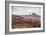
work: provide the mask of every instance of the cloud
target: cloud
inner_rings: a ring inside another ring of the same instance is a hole
[[[18,6],[13,6],[12,9],[12,14],[21,15],[28,15],[34,13],[38,14],[36,15],[41,15],[41,8],[39,7],[30,7]]]

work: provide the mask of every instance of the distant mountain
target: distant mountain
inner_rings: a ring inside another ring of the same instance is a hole
[[[41,19],[41,17],[40,16],[35,14],[36,13],[32,13],[32,15],[22,15],[20,16],[16,15],[12,15],[12,17],[15,21],[15,19],[22,20],[28,21],[27,20],[37,21],[35,20],[40,21]]]
[[[12,19],[15,20],[25,19],[23,17],[16,15],[12,15]]]
[[[25,20],[31,20],[29,19],[36,20],[40,21],[41,19],[41,17],[40,16],[35,14],[36,13],[32,13],[32,15],[24,15],[20,17],[24,17]]]

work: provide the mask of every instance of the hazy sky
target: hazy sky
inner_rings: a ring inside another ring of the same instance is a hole
[[[19,6],[12,6],[11,10],[12,8],[12,14],[21,15],[28,15],[34,13],[38,14],[36,15],[41,15],[41,8],[39,7],[31,7]]]

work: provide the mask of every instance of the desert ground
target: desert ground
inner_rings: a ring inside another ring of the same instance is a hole
[[[36,22],[30,21],[18,21],[16,22],[12,22],[12,28],[29,28],[40,27],[40,21],[34,21]]]

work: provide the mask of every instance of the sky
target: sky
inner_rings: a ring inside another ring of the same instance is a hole
[[[30,7],[26,6],[28,7],[24,6],[11,6],[12,14],[21,15],[28,15],[33,13],[37,13],[36,14],[41,16],[41,8],[39,7]]]

